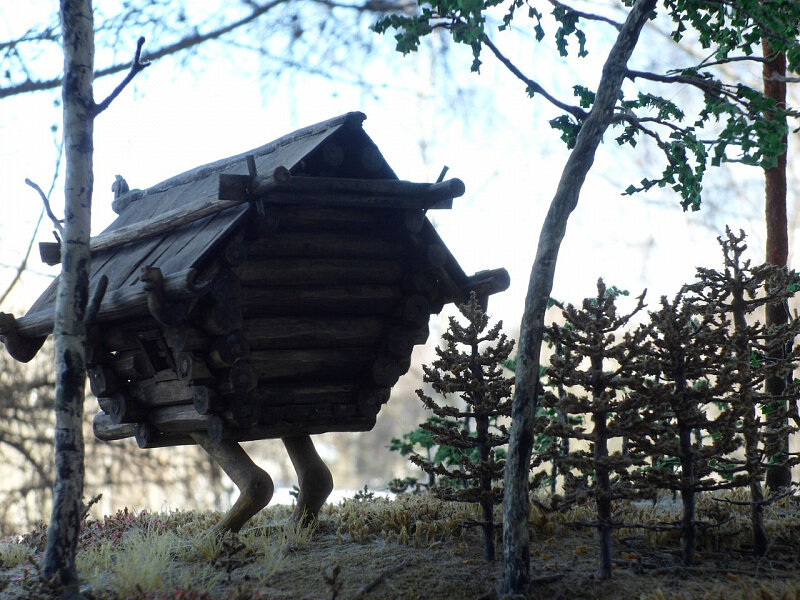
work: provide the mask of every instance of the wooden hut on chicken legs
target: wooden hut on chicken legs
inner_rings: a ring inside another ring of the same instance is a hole
[[[290,134],[257,149],[191,170],[145,190],[128,190],[123,179],[115,182],[117,220],[92,240],[91,288],[103,281],[107,288],[88,336],[87,361],[90,384],[100,409],[94,420],[94,435],[108,441],[134,436],[141,449],[199,443],[221,464],[243,493],[219,527],[236,530],[269,501],[273,488],[268,475],[252,463],[237,442],[282,437],[298,473],[301,488],[296,516],[314,516],[333,487],[329,472],[317,455],[308,435],[331,431],[365,431],[371,429],[395,382],[409,369],[412,347],[427,340],[429,318],[449,302],[464,303],[472,291],[482,298],[507,288],[510,280],[504,268],[466,275],[426,217],[427,210],[448,209],[465,188],[458,179],[429,183],[400,182],[362,127],[363,113],[349,113]],[[54,326],[55,281],[21,319],[0,315],[0,334],[10,354],[22,362],[32,359]],[[58,244],[42,244],[42,257],[53,264],[59,260]]]

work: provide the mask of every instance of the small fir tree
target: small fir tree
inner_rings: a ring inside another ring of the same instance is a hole
[[[800,321],[787,315],[787,323],[770,326],[753,319],[754,313],[770,305],[781,304],[788,310],[787,302],[797,288],[798,274],[783,267],[767,264],[753,266],[741,257],[747,248],[744,231],[740,231],[738,236],[726,227],[726,237],[717,238],[723,250],[724,267],[722,271],[697,268],[697,283],[686,287],[695,295],[694,304],[711,319],[719,330],[725,332],[725,357],[718,378],[731,387],[727,400],[740,416],[734,431],[744,439],[744,459],[729,459],[729,477],[750,488],[751,518],[755,554],[761,556],[767,552],[768,540],[762,514],[765,501],[762,485],[766,469],[775,466],[788,468],[797,463],[797,456],[780,451],[783,439],[790,430],[787,424],[779,428],[769,428],[759,415],[770,417],[771,422],[786,423],[787,405],[796,406],[797,386],[792,376],[800,357],[800,350],[792,344],[800,329]],[[769,380],[782,379],[787,385],[775,387],[765,385]]]
[[[435,349],[438,357],[430,366],[423,366],[425,382],[429,383],[434,391],[446,399],[455,396],[461,400],[461,406],[445,405],[420,390],[416,392],[423,404],[440,418],[420,424],[420,428],[428,433],[437,445],[450,451],[447,460],[432,460],[415,452],[409,459],[429,474],[439,476],[439,483],[431,489],[436,496],[447,500],[479,503],[482,510],[482,521],[478,523],[484,532],[484,557],[488,560],[495,560],[495,538],[494,507],[502,500],[502,490],[497,484],[503,477],[505,452],[499,449],[508,442],[508,432],[501,419],[510,417],[513,379],[503,373],[503,364],[508,359],[514,344],[501,331],[502,321],[488,329],[489,318],[483,311],[474,292],[460,309],[467,322],[464,326],[451,316],[448,329],[442,336],[444,344]]]
[[[700,492],[728,488],[732,485],[726,477],[730,472],[730,463],[725,459],[741,446],[734,428],[740,415],[735,406],[725,402],[731,386],[722,378],[718,377],[720,365],[725,362],[726,330],[715,326],[713,320],[685,298],[683,290],[671,301],[662,296],[661,308],[651,314],[648,350],[642,354],[640,374],[630,394],[631,406],[640,418],[629,431],[629,444],[632,452],[650,457],[651,465],[636,474],[640,487],[651,490],[667,489],[680,492],[682,505],[681,527],[682,541],[682,564],[688,566],[694,563],[697,524],[695,520],[696,495]],[[716,405],[717,411],[709,410]]]
[[[549,461],[559,465],[559,470],[565,473],[565,498],[554,505],[584,500],[593,494],[597,509],[597,526],[600,540],[600,577],[606,579],[612,575],[611,533],[615,525],[612,521],[612,501],[631,495],[625,487],[626,474],[638,461],[634,455],[609,450],[610,442],[623,436],[628,415],[627,402],[622,393],[631,383],[640,353],[644,350],[644,330],[638,328],[620,335],[621,331],[644,306],[644,293],[639,297],[633,311],[624,315],[617,315],[616,300],[621,292],[615,288],[608,289],[601,278],[597,283],[597,297],[585,299],[581,309],[568,304],[563,310],[564,325],[553,324],[546,329],[546,338],[562,350],[551,355],[551,363],[546,372],[552,390],[544,393],[541,406],[557,415],[571,415],[572,418],[542,419],[543,433],[547,438],[584,440],[590,443],[589,451],[578,449],[566,454],[562,452],[563,445],[552,443],[534,458],[533,467]],[[592,430],[587,432],[579,416],[584,414],[591,418]],[[577,470],[581,476],[572,474]]]

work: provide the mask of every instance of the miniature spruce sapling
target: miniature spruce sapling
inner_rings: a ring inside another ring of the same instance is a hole
[[[499,448],[507,443],[508,431],[500,419],[510,417],[513,378],[504,375],[503,366],[513,348],[513,342],[501,333],[502,321],[488,329],[489,318],[483,311],[474,292],[460,309],[467,322],[464,326],[451,316],[448,329],[442,336],[444,344],[435,349],[438,357],[430,366],[423,366],[425,382],[446,399],[455,396],[462,401],[463,407],[443,404],[417,389],[417,395],[426,407],[434,412],[439,420],[430,420],[420,425],[440,448],[452,449],[448,461],[431,460],[416,453],[411,454],[410,459],[428,473],[440,476],[439,483],[431,492],[445,500],[480,503],[483,521],[478,523],[484,532],[484,557],[488,560],[495,560],[494,540],[496,527],[493,517],[494,508],[502,497],[502,489],[495,484],[502,480],[505,461]],[[474,432],[469,429],[471,419],[475,425]]]
[[[642,419],[630,430],[629,443],[633,452],[649,456],[651,460],[649,467],[638,472],[637,482],[646,490],[668,489],[680,492],[682,507],[680,526],[682,537],[682,564],[688,566],[694,563],[697,524],[695,518],[696,496],[698,492],[729,488],[733,485],[725,476],[730,472],[730,463],[725,459],[739,448],[740,442],[734,431],[739,414],[733,406],[724,402],[730,388],[726,381],[718,376],[719,366],[723,360],[727,334],[726,330],[715,326],[709,316],[686,298],[684,289],[671,301],[662,296],[660,309],[651,313],[648,348],[642,355],[640,375],[630,393],[631,405]],[[719,409],[715,416],[709,409],[713,404]],[[711,443],[703,443],[698,439],[700,434]]]
[[[624,487],[625,475],[638,462],[635,456],[618,451],[610,452],[609,443],[625,434],[626,401],[622,393],[630,384],[635,374],[639,354],[644,348],[644,333],[641,327],[620,335],[621,331],[644,306],[644,293],[636,299],[638,303],[629,314],[617,315],[616,299],[622,293],[615,288],[607,288],[601,278],[597,283],[597,295],[584,301],[581,309],[568,304],[563,310],[565,325],[553,324],[546,329],[547,340],[563,349],[551,355],[551,363],[545,372],[556,393],[547,390],[542,399],[542,407],[567,415],[589,414],[594,428],[589,432],[573,420],[556,419],[544,423],[544,434],[554,439],[576,439],[590,442],[590,452],[578,449],[565,455],[560,452],[560,445],[552,444],[533,460],[534,468],[547,461],[557,462],[565,473],[565,499],[554,497],[555,508],[584,500],[593,495],[597,506],[597,526],[600,540],[600,578],[610,578],[612,573],[611,550],[612,502],[630,494]],[[580,476],[572,474],[576,469]]]
[[[751,267],[749,260],[741,260],[747,247],[743,230],[737,236],[727,227],[725,238],[717,238],[723,250],[724,270],[697,268],[697,282],[686,288],[695,295],[694,302],[725,334],[725,357],[718,378],[727,382],[730,390],[726,401],[740,414],[735,433],[744,439],[744,459],[730,458],[728,478],[750,487],[751,519],[755,555],[760,556],[767,552],[768,540],[763,521],[764,496],[761,483],[766,469],[775,464],[790,467],[798,462],[796,455],[776,454],[787,429],[766,429],[758,413],[776,416],[775,422],[785,423],[787,405],[796,406],[797,387],[791,376],[800,358],[800,350],[792,342],[800,330],[800,321],[790,318],[785,325],[768,326],[752,318],[753,313],[771,304],[779,303],[785,305],[797,287],[798,274],[783,267],[767,264]],[[763,385],[772,378],[781,378],[790,383],[780,388],[777,395]]]

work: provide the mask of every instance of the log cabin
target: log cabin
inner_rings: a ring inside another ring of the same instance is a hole
[[[259,148],[188,171],[144,190],[128,190],[122,181],[115,182],[113,208],[119,217],[91,241],[91,289],[106,289],[87,335],[87,373],[100,408],[93,421],[94,435],[109,442],[134,436],[139,448],[149,448],[199,443],[216,458],[246,496],[246,488],[264,477],[245,461],[237,442],[278,437],[284,439],[301,480],[301,509],[315,515],[331,484],[307,482],[329,478],[306,436],[328,431],[370,431],[393,386],[409,368],[412,348],[428,339],[428,319],[449,303],[464,303],[472,292],[484,299],[509,287],[509,276],[503,268],[466,275],[433,227],[426,211],[448,209],[466,190],[458,179],[419,184],[399,180],[363,128],[364,114],[349,113],[294,132]],[[57,280],[50,285],[22,318],[1,315],[0,334],[10,354],[22,362],[32,359],[53,327]],[[226,519],[223,528],[236,529],[269,500],[260,497]],[[41,244],[42,259],[55,265],[61,259],[58,244]],[[302,464],[314,465],[304,478]]]

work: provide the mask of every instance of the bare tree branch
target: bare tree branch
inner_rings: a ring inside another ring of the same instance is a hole
[[[28,178],[26,178],[25,183],[36,191],[37,191],[43,203],[45,212],[52,222],[57,231],[63,235],[63,219],[59,220],[55,215],[51,209],[48,196],[43,192],[40,186]]]
[[[141,61],[141,51],[146,39],[142,36],[137,41],[137,46],[134,58],[131,64],[129,72],[120,84],[100,103],[95,105],[94,114],[96,115],[106,110],[111,103],[133,79],[141,71],[151,64],[149,60]]]
[[[557,99],[548,92],[537,82],[527,77],[506,57],[502,54],[487,35],[484,35],[483,42],[493,53],[497,58],[509,71],[526,84],[530,92],[540,94],[552,104],[574,116],[578,121],[583,121],[588,117],[588,113],[579,107],[567,104]]]
[[[252,13],[238,20],[201,35],[196,31],[174,43],[165,46],[148,54],[148,60],[153,61],[199,45],[207,41],[219,38],[259,18],[273,8],[289,1],[287,0],[273,0],[261,6],[253,4]],[[62,77],[58,77],[47,80],[29,81],[0,89],[0,99],[25,93],[53,89],[61,86]],[[94,77],[95,79],[122,72],[130,68],[130,62],[116,64],[96,71]]]

